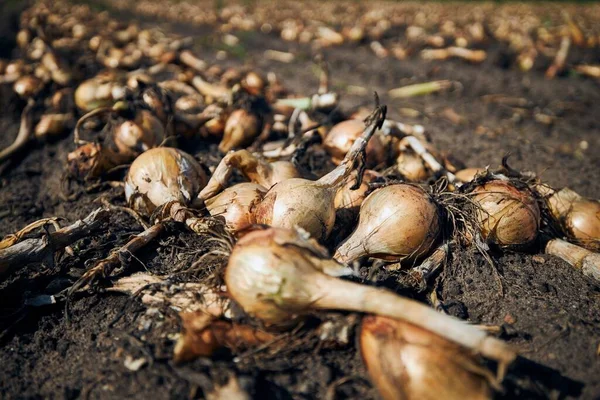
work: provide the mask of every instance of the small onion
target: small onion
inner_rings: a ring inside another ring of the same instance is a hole
[[[153,115],[150,111],[144,110],[139,110],[136,115],[134,120],[125,121],[116,126],[114,132],[114,141],[120,153],[125,154],[130,154],[134,157],[138,154],[158,145],[163,141],[166,135],[164,128],[159,119]]]
[[[328,153],[332,156],[334,163],[339,164],[348,152],[354,142],[362,133],[364,129],[364,122],[357,119],[353,119],[341,122],[332,127],[323,142],[323,146]],[[384,137],[376,133],[369,142],[366,149],[368,167],[374,167],[387,161],[388,152]]]
[[[18,79],[15,83],[13,88],[16,93],[21,97],[25,98],[29,98],[35,96],[43,87],[43,82],[38,78],[34,76],[27,75]]]
[[[428,253],[439,235],[440,231],[440,215],[437,206],[431,197],[421,188],[406,184],[397,184],[388,186],[375,190],[364,201],[360,209],[358,226],[350,236],[339,247],[334,256],[336,260],[347,263],[366,256],[392,261],[407,259],[415,259]]]
[[[467,399],[491,399],[490,383],[494,377],[469,350],[417,326],[403,321],[377,316],[367,316],[363,318],[360,335],[360,344],[361,354],[372,381],[384,400]]]
[[[600,202],[585,198],[568,188],[564,188],[547,197],[547,203],[553,217],[558,223],[569,240],[587,249],[594,251],[600,251]]]
[[[487,336],[485,332],[415,301],[395,294],[387,290],[342,280],[337,277],[348,274],[349,270],[328,257],[326,250],[313,240],[287,229],[270,228],[248,233],[239,240],[232,250],[225,273],[225,281],[229,294],[247,313],[259,319],[268,326],[287,329],[312,310],[333,309],[370,313],[406,321],[498,361],[501,368],[511,362],[517,354],[501,341]]]
[[[241,86],[249,93],[252,95],[257,96],[264,92],[265,86],[265,81],[260,75],[253,71],[247,73],[241,82]]]
[[[426,180],[431,175],[425,166],[422,158],[412,151],[401,151],[396,161],[396,169],[407,181],[414,182],[418,182]]]
[[[473,200],[477,207],[476,215],[482,235],[487,241],[502,246],[513,246],[526,245],[536,239],[540,224],[540,211],[536,199],[527,188],[519,189],[509,182],[501,180],[493,180],[476,187],[472,192]]]
[[[152,213],[156,207],[172,201],[176,201],[188,206],[207,182],[206,173],[200,164],[189,154],[177,149],[164,147],[160,147],[146,151],[136,158],[130,168],[125,181],[125,194],[128,204],[137,211],[148,215]]]
[[[267,190],[260,185],[253,183],[240,183],[226,189],[221,193],[205,201],[205,205],[211,216],[220,216],[224,218],[227,226],[231,231],[236,232],[256,222],[252,210],[255,205],[262,199]]]
[[[352,188],[355,184],[355,180],[351,180],[338,191],[335,198],[335,207],[337,210],[344,209],[352,210],[360,207],[367,195],[369,188],[369,183],[383,176],[374,170],[364,170],[363,179],[361,185],[356,189],[352,190]]]
[[[225,153],[233,149],[241,148],[251,144],[260,133],[261,123],[258,117],[254,114],[243,109],[239,109],[232,112],[225,125],[223,138],[219,146],[219,150]]]
[[[57,137],[65,133],[73,124],[73,114],[56,114],[43,114],[34,131],[36,138],[43,139]]]

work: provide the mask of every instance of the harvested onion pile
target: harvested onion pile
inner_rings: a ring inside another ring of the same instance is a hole
[[[347,112],[338,110],[338,94],[330,91],[328,72],[323,68],[320,88],[297,95],[289,92],[274,74],[209,64],[193,51],[193,38],[167,36],[160,30],[119,23],[84,6],[41,2],[23,14],[18,39],[22,58],[1,64],[2,83],[9,83],[23,105],[20,130],[16,142],[0,152],[0,162],[9,162],[34,141],[61,140],[73,134],[71,150],[65,157],[65,179],[77,190],[103,190],[108,184],[123,188],[123,196],[110,206],[133,215],[145,229],[100,259],[69,289],[70,294],[109,283],[115,272],[125,273],[138,252],[160,237],[194,233],[205,240],[198,259],[183,272],[204,273],[220,285],[217,291],[190,284],[175,295],[194,311],[182,313],[186,331],[176,349],[176,362],[214,354],[225,347],[235,354],[275,340],[275,332],[314,329],[301,324],[310,316],[324,317],[323,310],[361,314],[359,349],[373,383],[384,398],[490,398],[519,352],[510,345],[478,328],[436,310],[431,305],[400,295],[388,281],[371,284],[379,267],[397,278],[401,272],[419,277],[419,282],[408,289],[437,293],[427,279],[439,271],[449,253],[458,249],[479,251],[487,261],[495,251],[545,251],[562,259],[588,276],[600,280],[600,203],[565,188],[558,190],[548,187],[536,177],[514,171],[505,164],[499,169],[466,168],[459,171],[427,138],[424,127],[393,120],[377,97],[372,111]],[[484,43],[487,35],[510,43],[530,37],[528,32],[513,38],[493,18],[484,26],[481,21],[463,21],[463,28],[413,19],[404,31],[412,50],[430,45],[439,49],[423,49],[420,56],[429,60],[455,57],[482,63],[486,51],[466,48]],[[325,26],[306,25],[276,16],[274,23],[284,40],[312,41],[323,47],[368,38],[377,57],[388,57],[388,50],[375,43],[397,24],[388,17],[366,17],[337,31]],[[52,259],[72,243],[57,224],[53,236],[62,239],[56,249],[45,239],[32,242],[26,235],[57,221],[47,218],[29,225],[0,242],[0,274],[41,259]],[[171,277],[145,277],[140,287],[122,289],[127,280],[114,284],[114,291],[144,294],[145,304],[156,304],[156,294],[148,290],[147,285],[179,283],[181,270],[169,270]],[[221,29],[255,29],[264,22],[239,17],[246,12],[223,9]],[[551,74],[563,71],[568,38],[576,39],[578,26],[571,22],[568,34],[563,34]],[[393,92],[400,97],[451,86],[449,81],[436,81],[434,86],[412,85]],[[77,239],[99,228],[97,212],[73,227]],[[229,306],[211,308],[210,317],[202,314],[204,303],[194,295],[207,294]],[[531,42],[518,47],[521,69],[527,69],[531,50]],[[209,272],[205,260],[216,254],[222,263]],[[496,376],[482,364],[482,357],[496,362]],[[322,156],[324,168],[313,168],[309,161]],[[403,49],[396,46],[391,53],[402,59]],[[80,71],[70,65],[90,64]],[[197,19],[215,19],[204,12]],[[420,25],[436,26],[430,33]]]

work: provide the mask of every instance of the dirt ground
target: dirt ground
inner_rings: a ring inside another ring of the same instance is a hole
[[[180,365],[172,364],[173,339],[181,324],[173,310],[146,307],[125,296],[103,293],[78,297],[71,302],[67,319],[64,304],[35,308],[25,305],[25,300],[39,294],[57,293],[85,271],[86,261],[102,257],[142,228],[127,214],[116,212],[110,219],[109,232],[80,241],[77,253],[54,266],[30,265],[0,283],[0,398],[200,398],[213,382],[221,382],[233,371],[258,399],[352,398],[377,399],[352,337],[347,346],[324,346],[318,343],[312,319],[297,333],[291,346],[277,346],[233,358],[230,354]],[[377,59],[368,48],[345,45],[325,52],[335,89],[341,93],[343,109],[372,104],[370,92],[378,91],[392,118],[424,125],[435,146],[470,167],[496,166],[507,152],[513,167],[534,171],[553,187],[568,186],[585,196],[600,199],[600,113],[600,83],[571,74],[545,80],[543,59],[530,73],[522,73],[507,62],[507,49],[497,46],[490,49],[487,61],[477,66],[458,61],[429,63],[418,60]],[[492,254],[501,282],[501,287],[491,266],[480,257],[460,251],[454,253],[436,282],[438,298],[449,313],[475,323],[501,326],[499,335],[520,350],[522,356],[512,367],[497,398],[600,398],[600,285],[556,258],[542,254],[537,247],[527,253],[497,252]],[[30,150],[0,180],[0,238],[41,217],[58,216],[74,222],[99,206],[98,199],[104,196],[116,205],[125,203],[121,189],[104,187],[88,193],[80,189],[76,200],[64,201],[60,193],[66,154],[75,147],[71,137]],[[260,33],[238,32],[240,43],[222,64],[251,66],[262,72],[275,71],[287,87],[303,94],[316,90],[319,81],[309,46],[285,42],[274,36]],[[171,274],[182,259],[192,261],[200,256],[204,240],[175,227],[139,257],[142,263],[131,262],[131,269]],[[207,61],[216,61],[216,52],[223,49],[218,37],[205,28],[145,18],[141,25],[158,25],[169,31],[195,37],[198,54]],[[458,82],[452,91],[424,97],[399,100],[387,99],[386,91],[412,81],[447,79]],[[0,102],[0,147],[5,147],[17,135],[19,111],[23,105],[4,87]],[[527,99],[527,106],[520,111],[488,101],[495,94]],[[264,59],[263,53],[267,48],[295,53],[296,62],[285,64]],[[126,357],[146,358],[147,364],[134,373],[123,365]],[[217,149],[215,144],[199,147],[196,156],[203,160]],[[354,315],[318,314],[319,319],[346,319],[356,325]],[[541,114],[555,116],[549,125],[535,119]],[[447,119],[450,109],[462,117],[458,124]],[[585,54],[588,62],[600,62],[600,54]],[[406,117],[401,108],[418,110],[418,116]],[[120,11],[119,19],[133,18]],[[356,95],[356,85],[367,92]]]

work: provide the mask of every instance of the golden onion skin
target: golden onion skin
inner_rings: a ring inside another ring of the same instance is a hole
[[[502,247],[527,245],[536,239],[540,224],[541,213],[536,199],[527,188],[519,189],[509,182],[501,180],[493,180],[476,187],[472,192],[472,199],[477,207],[476,215],[483,238],[488,241]]]
[[[360,209],[358,226],[350,236],[339,247],[334,256],[336,260],[347,263],[362,257],[367,256],[392,261],[397,261],[405,259],[415,259],[427,253],[439,236],[440,228],[440,217],[437,205],[425,191],[418,187],[406,184],[397,184],[388,186],[375,190],[364,201]]]
[[[263,186],[253,183],[244,182],[235,185],[227,189],[215,196],[205,201],[206,207],[211,216],[220,216],[224,218],[227,226],[231,231],[236,232],[256,222],[252,210],[255,204],[259,202],[267,191]]]
[[[563,225],[567,234],[570,239],[583,247],[596,252],[600,251],[600,202],[586,199],[582,199],[573,203],[567,214],[563,219]]]
[[[255,206],[254,212],[257,222],[275,227],[292,229],[299,227],[307,231],[311,236],[317,240],[325,239],[332,231],[335,221],[335,190],[311,181],[299,178],[291,178],[283,181],[273,186],[266,194],[263,200]]]
[[[489,382],[491,375],[470,351],[438,336],[424,329],[403,321],[377,316],[368,315],[363,318],[360,335],[360,347],[362,357],[372,381],[384,400],[397,400],[478,399],[491,399],[491,390]]]
[[[357,138],[361,136],[365,128],[364,122],[357,119],[350,119],[339,123],[332,127],[323,142],[323,146],[328,153],[332,156],[334,163],[339,164],[344,158]],[[388,150],[384,140],[381,135],[375,134],[369,141],[366,148],[367,167],[373,167],[383,163],[387,160]]]
[[[199,192],[206,184],[208,179],[202,166],[190,155],[178,149],[163,147],[147,150],[136,158],[132,164],[125,180],[125,194],[128,204],[137,211],[148,215],[152,213],[156,207],[172,201],[177,201],[188,206],[196,197]]]

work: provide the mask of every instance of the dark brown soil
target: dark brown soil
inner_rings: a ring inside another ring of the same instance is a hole
[[[36,295],[56,293],[70,284],[92,260],[102,257],[142,228],[127,214],[116,212],[111,218],[108,232],[80,241],[75,257],[66,257],[54,266],[30,265],[0,282],[0,383],[0,398],[174,398],[201,397],[213,382],[221,382],[233,370],[258,398],[377,398],[352,339],[349,344],[337,349],[319,345],[311,321],[293,338],[293,345],[277,346],[233,360],[227,353],[213,360],[202,359],[178,367],[171,363],[173,336],[181,327],[176,313],[166,309],[147,308],[124,296],[105,294],[81,296],[71,302],[67,319],[64,304],[35,308],[24,305],[25,300]],[[335,87],[343,94],[343,109],[372,102],[369,94],[359,96],[346,93],[350,86],[363,86],[368,92],[377,91],[392,117],[425,126],[436,147],[446,151],[468,166],[498,165],[503,155],[510,152],[512,167],[538,172],[550,185],[567,186],[586,196],[600,199],[600,113],[600,83],[574,76],[562,76],[550,81],[543,77],[544,64],[525,75],[504,62],[507,49],[493,47],[483,65],[471,65],[458,61],[427,63],[417,60],[376,59],[367,47],[344,46],[326,51]],[[559,260],[533,249],[528,253],[492,253],[501,286],[492,267],[480,257],[464,251],[456,251],[435,284],[440,301],[449,313],[476,323],[501,326],[501,337],[520,349],[522,356],[510,370],[499,398],[600,398],[600,285]],[[75,147],[70,137],[29,150],[0,180],[0,237],[42,217],[58,216],[73,222],[100,205],[95,201],[104,195],[117,205],[125,202],[119,189],[102,188],[80,194],[75,201],[64,201],[60,193],[66,154]],[[240,44],[223,64],[252,66],[263,72],[275,71],[287,87],[304,94],[316,89],[318,82],[309,46],[283,42],[271,35],[238,32]],[[162,273],[173,272],[183,256],[191,260],[201,255],[202,241],[174,225],[166,236],[140,256],[144,266],[132,261],[131,270],[147,269]],[[390,101],[386,91],[410,81],[449,79],[461,83],[450,92],[418,98]],[[165,30],[196,37],[198,54],[211,61],[221,46],[218,38],[205,28],[149,20],[142,24],[162,24]],[[0,116],[0,148],[11,142],[17,133],[19,102],[3,87]],[[530,104],[521,115],[507,106],[486,102],[483,96],[493,94],[526,98]],[[294,64],[283,64],[263,59],[264,49],[291,51],[297,55]],[[124,367],[125,357],[144,357],[149,362],[135,373]],[[447,107],[464,117],[458,125],[443,116]],[[555,115],[552,125],[537,122],[534,114]],[[400,108],[418,109],[420,116],[411,118],[400,115]],[[333,313],[318,316],[335,320],[346,317]],[[205,149],[197,154],[201,159],[207,154]]]

